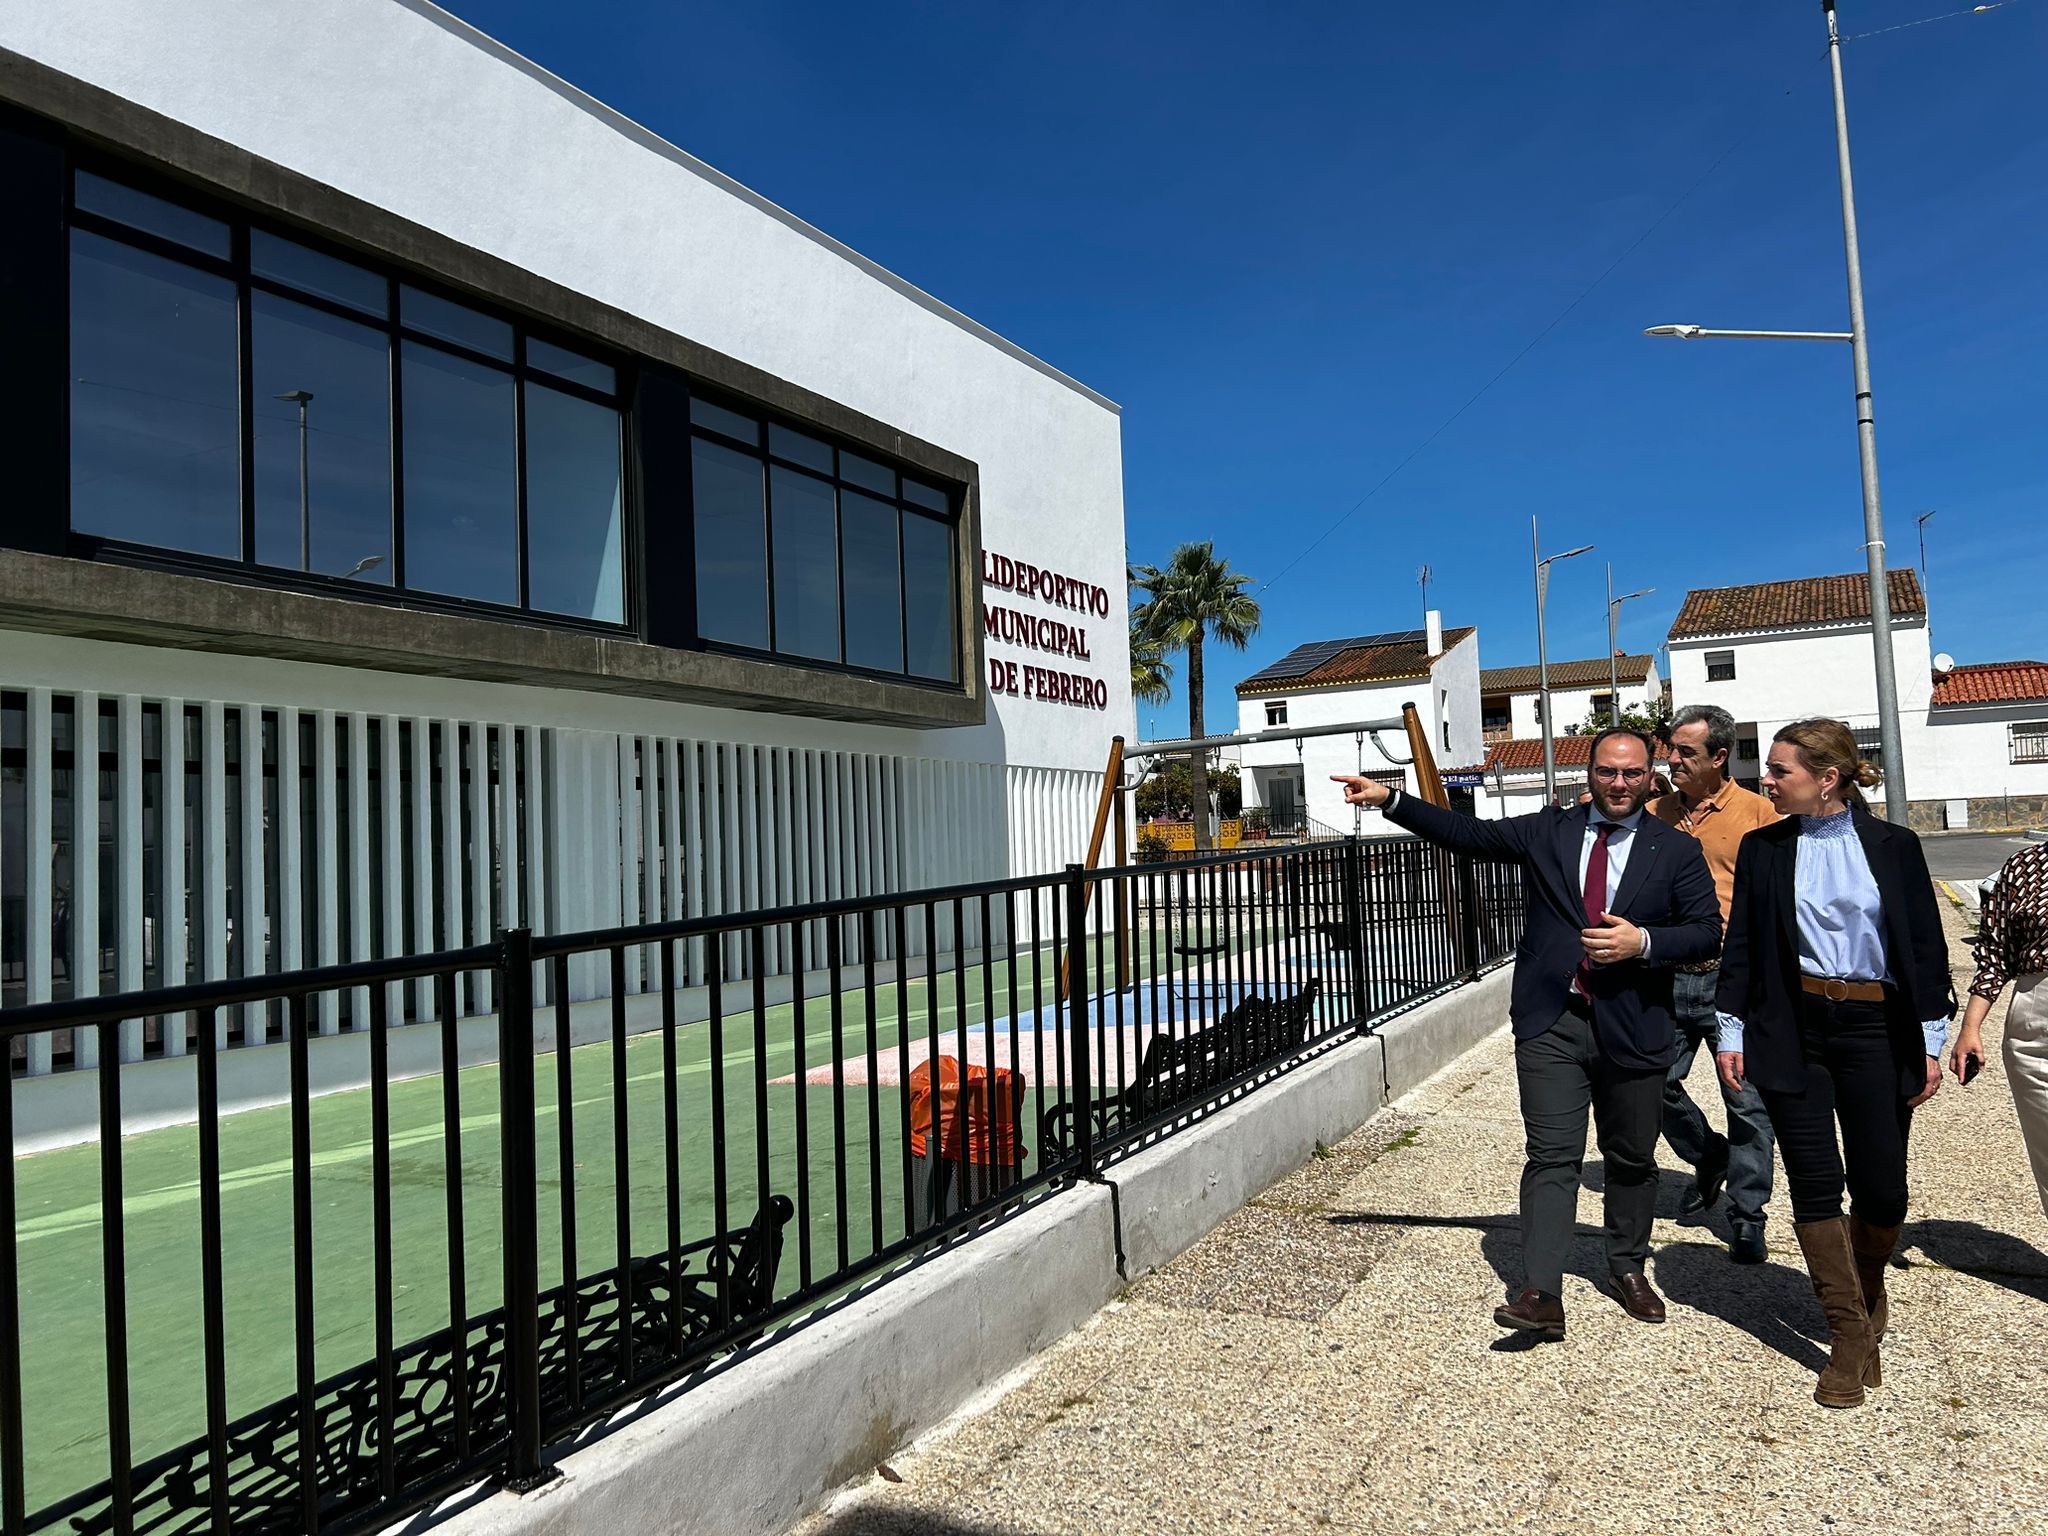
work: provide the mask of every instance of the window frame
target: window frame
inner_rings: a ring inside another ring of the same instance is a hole
[[[442,282],[435,275],[352,249],[322,234],[271,218],[125,160],[67,145],[64,181],[64,312],[70,315],[71,231],[79,230],[234,283],[237,329],[238,557],[228,558],[99,535],[75,528],[71,500],[71,370],[67,361],[63,403],[67,544],[76,552],[122,564],[234,579],[249,585],[311,592],[397,607],[501,619],[614,636],[638,633],[643,609],[639,578],[640,515],[635,452],[635,359],[595,340],[578,336]],[[260,292],[361,326],[385,337],[390,427],[390,582],[374,584],[257,560],[253,299]],[[513,383],[516,602],[508,604],[405,586],[404,348],[419,346],[506,374]],[[615,412],[621,485],[620,586],[623,620],[617,623],[530,607],[526,392],[532,382]],[[225,259],[77,205],[78,174],[94,175],[227,224],[230,254]],[[253,270],[252,235],[256,230],[366,271],[383,282],[386,310],[382,316]],[[407,325],[400,299],[405,286],[503,322],[513,330],[510,361]],[[530,337],[613,368],[613,394],[533,366],[526,357]]]
[[[816,424],[691,378],[686,381],[689,403],[701,402],[755,422],[759,433],[751,443],[690,414],[685,424],[692,443],[701,437],[717,445],[756,456],[762,465],[765,569],[767,573],[768,646],[759,648],[708,636],[699,618],[693,642],[704,651],[913,686],[951,690],[963,687],[961,616],[965,488],[945,477],[901,462],[863,443],[854,443]],[[778,650],[775,544],[775,469],[802,474],[833,489],[836,557],[835,574],[839,635],[837,661]],[[893,507],[897,514],[897,580],[899,669],[887,670],[848,663],[845,543],[841,497],[848,491]],[[909,587],[906,568],[904,518],[917,517],[945,528],[949,542],[947,609],[951,619],[952,676],[936,679],[909,671]],[[775,451],[776,427],[823,444],[834,456],[831,473]],[[840,461],[843,454],[889,469],[897,485],[893,496],[846,476]],[[905,497],[902,486],[906,477],[945,495],[949,508],[945,513]],[[690,477],[691,578],[694,595],[697,523],[694,470]]]
[[[1704,652],[1705,680],[1709,682],[1728,682],[1737,680],[1736,652],[1731,649]],[[1723,674],[1717,670],[1724,665],[1726,670]]]
[[[1289,725],[1288,701],[1284,699],[1266,701],[1265,707],[1265,724],[1267,729],[1275,729]]]
[[[2048,764],[2048,719],[2029,721],[2016,721],[2008,724],[2008,753],[2009,765],[2029,765]],[[2031,747],[2023,748],[2022,742],[2033,742]]]

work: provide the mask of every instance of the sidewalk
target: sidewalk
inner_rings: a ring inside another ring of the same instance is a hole
[[[1598,1157],[1590,1148],[1563,1343],[1521,1349],[1494,1329],[1489,1313],[1519,1263],[1514,1191],[1521,1155],[1511,1051],[1504,1032],[1277,1187],[1038,1361],[1002,1399],[933,1436],[799,1529],[803,1536],[1049,1536],[1054,1533],[1657,1531],[1997,1533],[2041,1530],[2048,1494],[2048,1239],[1996,1054],[2002,1006],[1986,1029],[1992,1065],[1966,1093],[1950,1081],[1916,1119],[1911,1208],[1886,1351],[1886,1384],[1863,1410],[1833,1413],[1810,1401],[1825,1332],[1777,1197],[1768,1264],[1739,1270],[1725,1260],[1720,1222],[1676,1219],[1687,1182],[1668,1155],[1651,1274],[1672,1308],[1661,1329],[1633,1322],[1589,1283],[1600,1271]],[[1960,991],[1968,976],[1963,917],[1944,902]],[[1692,1087],[1719,1114],[1703,1056]]]

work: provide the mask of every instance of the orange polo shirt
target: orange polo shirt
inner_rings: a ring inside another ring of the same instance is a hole
[[[1735,863],[1740,840],[1750,831],[1780,819],[1780,815],[1766,798],[1741,787],[1731,779],[1714,796],[1689,807],[1680,792],[1662,796],[1650,803],[1648,812],[1667,824],[1693,835],[1702,845],[1714,881],[1725,928],[1731,913]]]

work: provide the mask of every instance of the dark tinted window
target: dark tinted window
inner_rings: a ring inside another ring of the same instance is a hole
[[[518,603],[514,381],[508,373],[408,340],[403,345],[405,563],[406,585],[420,590],[508,605]]]
[[[855,455],[842,452],[840,456],[840,475],[844,480],[893,498],[897,492],[897,478],[895,472],[886,467]]]
[[[607,394],[616,393],[617,384],[615,371],[610,365],[596,361],[536,337],[528,337],[526,359],[529,367]]]
[[[766,515],[762,461],[746,453],[700,437],[693,442],[693,497],[699,631],[706,639],[766,650],[769,645]]]
[[[918,483],[906,476],[902,481],[902,494],[904,501],[922,506],[941,513],[950,512],[950,499],[942,490]]]
[[[71,234],[71,523],[79,532],[231,559],[240,556],[240,445],[238,329],[234,283],[81,230]]]
[[[943,680],[951,680],[956,676],[954,617],[952,530],[948,524],[912,513],[905,513],[902,522],[906,656],[907,671],[914,676]]]
[[[775,648],[787,654],[832,661],[840,660],[837,541],[834,486],[800,471],[775,466],[770,470],[773,513]]]
[[[407,285],[401,291],[401,320],[407,327],[508,362],[512,359],[512,327],[505,321]]]
[[[263,564],[382,584],[392,581],[389,341],[386,332],[259,290],[251,298],[257,561]],[[312,396],[303,403],[305,478],[301,483],[301,404],[278,396],[303,392]]]
[[[231,236],[228,224],[166,200],[85,171],[77,172],[73,183],[76,207],[224,260],[231,255]]]
[[[526,448],[529,603],[535,609],[613,623],[624,622],[623,503],[619,420],[617,411],[531,382],[526,387]]]
[[[758,446],[760,439],[760,424],[756,421],[702,399],[692,399],[690,410],[693,423]]]
[[[259,276],[379,317],[389,317],[389,284],[380,274],[260,230],[251,231],[250,248],[251,269]]]
[[[841,533],[844,570],[846,661],[853,666],[900,673],[904,667],[899,560],[898,509],[892,504],[850,490],[841,493]]]
[[[769,437],[770,452],[776,456],[820,471],[828,475],[832,473],[834,465],[832,447],[817,439],[771,423]]]

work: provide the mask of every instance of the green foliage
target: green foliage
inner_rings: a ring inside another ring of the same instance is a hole
[[[1139,630],[1134,612],[1130,642],[1132,692],[1135,700],[1142,703],[1160,704],[1170,700],[1173,668],[1165,658],[1165,647]]]
[[[1148,827],[1140,831],[1135,843],[1135,855],[1137,863],[1144,864],[1164,862],[1170,853],[1170,848],[1166,839]]]
[[[1142,820],[1164,816],[1178,821],[1191,818],[1194,796],[1191,773],[1185,760],[1177,759],[1147,777],[1132,793],[1133,810]],[[1211,792],[1220,804],[1221,815],[1225,818],[1238,815],[1241,805],[1241,781],[1237,769],[1212,769],[1208,775]]]
[[[1649,710],[1633,707],[1623,709],[1620,725],[1652,735],[1668,723],[1670,711],[1660,700]],[[1609,711],[1593,709],[1582,724],[1567,728],[1566,735],[1594,735],[1614,724]]]

